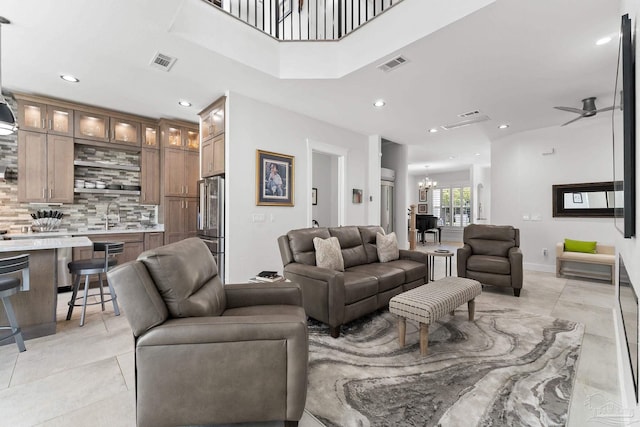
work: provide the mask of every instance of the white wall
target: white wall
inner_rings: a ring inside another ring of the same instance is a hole
[[[555,272],[555,244],[566,238],[581,240],[593,240],[607,244],[614,244],[617,235],[612,218],[552,218],[552,185],[608,181],[612,181],[612,148],[610,115],[603,115],[581,120],[565,127],[555,126],[511,135],[492,143],[491,192],[491,223],[499,225],[512,225],[520,229],[520,237],[525,269]],[[532,219],[538,216],[539,220],[522,220],[525,214]],[[548,255],[543,257],[542,248],[548,248]],[[553,150],[555,154],[543,155]]]
[[[471,170],[472,194],[472,204],[473,208],[472,213],[473,222],[479,224],[489,224],[491,221],[490,203],[491,199],[491,168],[477,165],[474,165]]]
[[[292,229],[309,227],[306,217],[309,210],[312,184],[308,181],[306,172],[313,162],[307,157],[307,139],[340,146],[347,152],[346,167],[345,214],[346,225],[359,225],[367,223],[366,204],[351,204],[351,188],[361,188],[367,193],[367,164],[369,144],[368,137],[286,110],[255,100],[231,91],[228,100],[228,122],[226,148],[226,214],[227,222],[226,227],[227,283],[243,282],[262,270],[282,270],[282,264],[277,244],[277,238]],[[295,207],[256,206],[255,188],[256,178],[256,153],[258,149],[295,156]],[[253,214],[264,214],[265,222],[253,222]]]
[[[315,152],[313,154],[313,180],[312,187],[317,189],[317,205],[312,206],[312,217],[323,227],[338,226],[337,185],[338,187],[338,160],[336,156]]]

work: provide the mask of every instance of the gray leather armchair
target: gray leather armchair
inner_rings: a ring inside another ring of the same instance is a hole
[[[513,288],[514,296],[519,297],[523,282],[523,262],[522,253],[519,247],[519,229],[509,226],[501,226],[472,224],[466,227],[463,232],[463,238],[464,246],[457,251],[457,269],[458,277],[464,277],[477,280],[484,285],[489,285]]]
[[[302,415],[306,399],[308,358],[307,326],[300,288],[294,283],[222,285],[217,273],[215,261],[207,246],[198,238],[192,238],[142,253],[136,261],[127,263],[108,272],[108,279],[115,288],[133,332],[135,341],[136,393],[137,426],[175,426],[284,420],[286,426],[296,426]]]

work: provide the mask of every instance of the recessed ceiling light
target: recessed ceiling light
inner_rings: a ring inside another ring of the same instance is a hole
[[[436,128],[433,128],[429,129],[429,131],[430,133],[434,133],[438,132],[438,129]]]
[[[497,127],[500,129],[505,129],[509,128],[510,125],[506,124],[502,124]]]
[[[482,154],[480,153],[475,153],[475,156],[479,156]]]
[[[608,43],[612,40],[612,38],[607,36],[607,37],[600,38],[600,39],[596,41],[596,45],[600,46]]]
[[[380,108],[386,105],[386,102],[384,100],[380,99],[378,100],[376,100],[373,104],[375,107]]]
[[[76,83],[79,82],[79,79],[71,75],[63,74],[64,75],[60,75],[60,78],[68,82]]]
[[[184,107],[190,107],[192,104],[191,103],[187,101],[182,100],[178,102],[179,104],[180,105]]]
[[[453,160],[454,158],[455,160],[455,156],[449,156],[449,159]]]

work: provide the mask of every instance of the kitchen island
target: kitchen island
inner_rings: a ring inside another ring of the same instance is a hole
[[[0,240],[0,258],[4,258],[24,254],[30,254],[29,265],[30,288],[11,297],[17,318],[25,339],[55,334],[56,328],[57,287],[56,283],[57,271],[57,251],[64,248],[89,247],[93,245],[91,240],[87,237],[51,237],[47,238],[35,238],[15,240]],[[7,325],[6,313],[2,310],[0,314],[0,324]],[[10,343],[13,341],[7,340],[1,344]]]

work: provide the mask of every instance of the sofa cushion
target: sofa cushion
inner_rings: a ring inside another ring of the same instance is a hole
[[[345,303],[350,304],[378,294],[378,280],[373,276],[364,273],[352,271],[344,271]]]
[[[325,268],[337,271],[344,271],[344,263],[340,246],[338,239],[335,237],[331,237],[327,239],[323,239],[316,236],[313,240],[316,256],[316,264],[318,267]]]
[[[480,255],[473,255],[468,258],[467,265],[467,270],[481,272],[499,274],[509,275],[511,272],[509,259],[500,256]]]
[[[204,242],[198,238],[190,238],[181,241],[144,252],[137,258],[145,265],[169,311],[172,317],[195,317],[220,315],[226,309],[226,296],[220,280],[214,258],[212,254]]]
[[[405,274],[404,270],[392,267],[387,263],[372,263],[351,267],[347,271],[360,273],[376,277],[378,280],[378,292],[380,292],[395,288],[405,283]]]
[[[405,272],[405,283],[409,283],[421,279],[426,282],[427,272],[427,264],[407,259],[398,259],[384,264],[390,267],[401,269]]]
[[[376,239],[377,233],[385,234],[384,229],[380,226],[371,225],[369,226],[359,226],[358,229],[359,229],[367,257],[367,263],[379,262],[378,256],[376,244]]]
[[[388,235],[377,233],[376,238],[376,245],[378,254],[379,262],[387,262],[399,259],[399,251],[398,244],[395,232],[393,232]]]
[[[301,229],[289,231],[287,234],[289,241],[289,245],[295,261],[296,262],[307,265],[316,265],[316,261],[315,248],[313,242],[314,237],[318,237],[324,239],[331,237],[327,228],[308,228],[304,229]]]
[[[510,248],[515,246],[519,246],[519,233],[514,227],[510,226],[480,225],[473,224],[465,227],[463,235],[463,242],[471,246],[473,254],[482,255],[499,256],[506,257]]]
[[[367,264],[367,256],[358,227],[354,226],[345,226],[343,227],[333,227],[329,228],[330,235],[338,238],[343,256],[345,269],[356,265]]]

